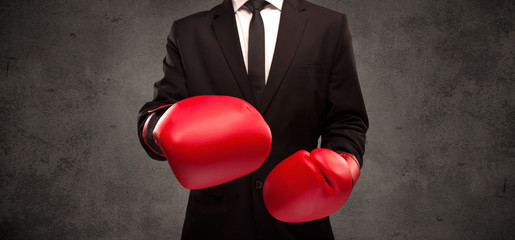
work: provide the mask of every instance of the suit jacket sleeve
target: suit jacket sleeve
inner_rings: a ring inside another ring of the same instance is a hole
[[[166,160],[160,148],[155,144],[152,133],[154,128],[162,114],[172,105],[176,102],[188,97],[188,90],[187,92],[184,70],[179,49],[179,43],[177,40],[177,22],[174,22],[169,35],[168,35],[166,48],[167,52],[166,56],[163,61],[164,78],[154,83],[154,89],[153,100],[143,105],[138,114],[138,134],[140,142],[150,157],[157,160]]]
[[[339,40],[335,54],[332,68],[331,69],[330,81],[327,100],[328,104],[324,127],[322,134],[322,147],[331,149],[339,153],[346,152],[354,155],[358,160],[361,168],[363,164],[363,156],[365,149],[365,135],[368,128],[368,119],[359,83],[355,62],[351,40],[351,36],[346,17],[344,14],[342,18]]]

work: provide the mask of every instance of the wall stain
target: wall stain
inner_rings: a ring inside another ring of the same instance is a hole
[[[505,194],[506,192],[506,178],[504,178],[504,184],[502,186],[502,194]]]
[[[13,57],[9,57],[6,65],[6,71],[5,76],[7,79],[9,72],[9,71],[11,67],[11,64],[13,68],[14,67],[17,61],[17,58]]]

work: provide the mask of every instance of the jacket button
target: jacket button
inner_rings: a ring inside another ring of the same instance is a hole
[[[261,180],[257,180],[255,183],[256,190],[257,189],[262,189],[263,187],[263,182]]]

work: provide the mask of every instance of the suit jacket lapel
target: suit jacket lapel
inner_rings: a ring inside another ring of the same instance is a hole
[[[304,13],[305,8],[302,6],[301,1],[295,0],[285,0],[283,4],[274,54],[268,80],[263,94],[263,98],[258,109],[262,115],[265,112],[272,99],[276,93],[292,61],[301,38],[307,21],[307,17]]]
[[[239,87],[246,101],[247,101],[255,105],[255,101],[252,97],[252,92],[247,78],[247,74],[239,40],[232,2],[227,0],[212,10],[215,12],[215,17],[212,23],[213,28],[220,47]]]
[[[263,114],[276,93],[292,61],[301,38],[307,21],[307,18],[303,12],[305,9],[302,4],[302,0],[285,0],[283,4],[274,55],[266,86],[262,98],[261,105],[255,107]],[[215,13],[215,17],[212,23],[213,28],[220,47],[246,101],[255,105],[250,85],[248,81],[247,74],[242,53],[233,9],[231,1],[225,0],[223,3],[213,9]]]

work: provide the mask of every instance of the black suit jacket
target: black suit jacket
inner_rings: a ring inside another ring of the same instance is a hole
[[[138,120],[138,130],[140,141],[150,157],[159,160],[166,160],[153,141],[151,132],[160,115],[172,104],[186,98],[199,95],[224,95],[238,97],[251,103],[259,110],[270,127],[272,134],[272,144],[271,153],[261,168],[249,175],[219,186],[207,189],[190,191],[186,216],[183,229],[182,239],[334,239],[328,218],[305,223],[284,223],[274,219],[265,208],[262,196],[262,184],[269,172],[281,161],[295,152],[302,149],[309,151],[317,147],[317,138],[322,137],[321,146],[339,152],[347,152],[355,155],[362,164],[368,120],[358,80],[348,24],[345,15],[302,0],[285,0],[282,9],[276,47],[263,98],[260,105],[256,105],[248,82],[231,1],[227,0],[208,11],[197,13],[174,22],[168,38],[166,57],[163,61],[164,77],[154,84],[154,98],[140,109]]]

